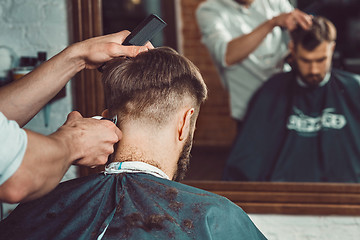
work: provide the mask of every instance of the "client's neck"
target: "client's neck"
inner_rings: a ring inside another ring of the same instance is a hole
[[[175,140],[165,128],[158,131],[150,130],[146,127],[142,127],[137,124],[128,124],[120,130],[122,130],[123,136],[117,146],[113,161],[121,162],[124,161],[139,161],[147,163],[160,169],[167,174],[167,175],[171,180],[177,168],[177,161],[179,157],[179,151],[176,147]]]

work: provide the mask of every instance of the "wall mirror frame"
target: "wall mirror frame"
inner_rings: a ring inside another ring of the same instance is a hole
[[[285,183],[263,182],[232,182],[210,181],[189,181],[183,181],[183,183],[207,190],[224,196],[243,208],[248,213],[271,214],[326,215],[360,215],[360,184],[332,183]],[[88,117],[100,114],[104,107],[102,86],[99,80],[99,73],[94,70],[87,70],[77,74],[73,83],[74,103],[74,108],[80,112],[84,116]],[[73,41],[77,42],[92,37],[102,35],[102,0],[70,0],[73,20],[72,23]],[[81,169],[81,176],[91,173],[90,169]],[[195,1],[196,5],[200,1]],[[186,50],[184,53],[187,56]]]

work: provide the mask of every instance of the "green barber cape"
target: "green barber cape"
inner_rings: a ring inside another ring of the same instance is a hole
[[[250,102],[242,128],[239,132],[225,167],[223,178],[227,180],[258,181],[288,181],[343,182],[360,182],[360,76],[339,70],[332,70],[330,79],[324,86],[313,88],[304,87],[299,85],[293,72],[277,74],[270,79],[259,89]]]
[[[137,239],[192,239],[196,240],[203,239],[242,239],[246,240],[253,239],[266,239],[242,209],[223,197],[196,188],[143,173],[122,173],[106,175],[99,174],[73,180],[61,184],[54,190],[40,199],[19,205],[7,218],[0,223],[0,239],[34,239],[38,240],[51,239]]]

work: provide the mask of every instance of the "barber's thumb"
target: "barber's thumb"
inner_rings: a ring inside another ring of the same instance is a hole
[[[130,50],[129,55],[132,57],[134,57],[143,52],[145,52],[149,50],[150,49],[146,46],[129,46],[129,52]]]
[[[115,132],[118,138],[118,140],[119,142],[122,138],[122,134],[121,130],[117,127],[115,127]]]
[[[83,117],[82,116],[78,111],[72,111],[72,112],[68,114],[67,119],[65,123],[65,124],[69,122]]]

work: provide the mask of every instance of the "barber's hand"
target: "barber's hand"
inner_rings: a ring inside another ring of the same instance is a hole
[[[114,150],[113,145],[121,139],[122,134],[119,128],[117,128],[115,124],[110,121],[93,119],[94,118],[83,118],[79,112],[74,111],[69,114],[66,123],[54,134],[59,139],[66,140],[65,144],[68,148],[71,155],[71,159],[74,159],[73,164],[92,167],[105,164],[107,161],[108,157]]]
[[[297,26],[298,25],[300,25],[303,29],[307,30],[308,29],[312,26],[312,17],[309,15],[297,9],[296,9],[292,11],[293,12],[280,14],[279,16],[273,18],[274,21],[276,26],[284,27],[290,31],[294,30]]]
[[[133,57],[140,53],[148,50],[154,48],[149,41],[145,46],[125,46],[121,45],[125,39],[130,33],[129,31],[125,30],[120,32],[88,39],[84,41],[76,43],[69,47],[74,51],[74,55],[80,57],[83,63],[87,69],[94,69],[100,66],[104,63],[116,57],[124,56]]]

